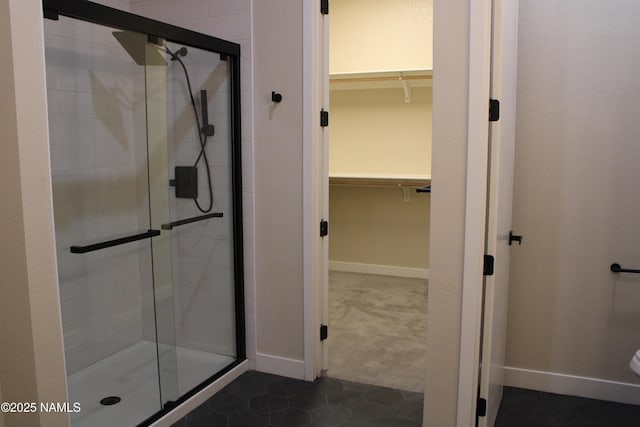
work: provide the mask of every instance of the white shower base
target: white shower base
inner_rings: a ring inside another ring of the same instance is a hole
[[[71,414],[71,423],[73,427],[92,427],[135,426],[161,409],[156,348],[156,343],[148,341],[142,341],[73,374],[68,377],[69,400],[72,409],[74,402],[80,402],[81,412]],[[185,393],[234,361],[233,357],[209,353],[201,351],[177,347],[179,396]],[[117,396],[122,399],[119,403],[109,406],[100,405],[100,400],[109,396]]]

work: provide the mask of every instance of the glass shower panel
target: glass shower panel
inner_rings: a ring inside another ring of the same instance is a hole
[[[176,347],[176,363],[161,364],[161,383],[165,374],[168,382],[177,381],[178,395],[183,395],[237,359],[235,298],[232,170],[231,93],[229,60],[220,54],[167,41],[166,47],[171,63],[166,67],[166,121],[158,121],[158,127],[166,126],[166,161],[164,173],[158,172],[161,191],[151,193],[167,201],[169,218],[156,221],[154,213],[161,213],[160,209],[152,209],[152,222],[157,223],[170,237],[170,246],[174,309],[172,322],[165,322],[158,316],[158,334],[174,334]],[[149,120],[149,134],[153,133],[154,122]],[[160,243],[154,239],[154,257],[156,256],[155,245]]]
[[[114,37],[112,28],[61,17],[56,21],[45,20],[45,35],[50,141],[56,240],[69,400],[81,404],[82,412],[70,414],[73,426],[136,425],[161,409],[153,296],[152,237],[160,232],[151,231],[150,217],[145,104],[145,68],[137,65]]]

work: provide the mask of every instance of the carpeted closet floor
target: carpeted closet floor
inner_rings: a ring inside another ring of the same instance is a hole
[[[422,393],[424,387],[426,346],[427,280],[331,271],[329,277],[329,365],[328,376],[345,380]]]

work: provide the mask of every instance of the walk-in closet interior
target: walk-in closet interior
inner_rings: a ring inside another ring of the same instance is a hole
[[[329,376],[413,391],[423,391],[425,363],[431,167],[432,47],[432,0],[332,0],[330,17],[330,106],[329,213],[331,230],[329,244]]]
[[[245,359],[242,284],[242,215],[240,182],[239,63],[240,47],[236,44],[91,3],[45,1],[45,47],[55,232],[69,402],[79,402],[83,411],[71,414],[72,426],[132,426],[147,422],[167,411]]]

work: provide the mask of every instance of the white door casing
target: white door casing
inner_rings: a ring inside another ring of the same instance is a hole
[[[328,325],[328,236],[320,237],[319,230],[321,220],[328,220],[328,127],[320,127],[320,111],[329,109],[329,17],[320,12],[320,2],[305,0],[303,6],[303,109],[303,240],[304,322],[304,378],[310,381],[318,377],[322,370],[327,369],[328,359],[328,341],[320,341],[320,325]]]

